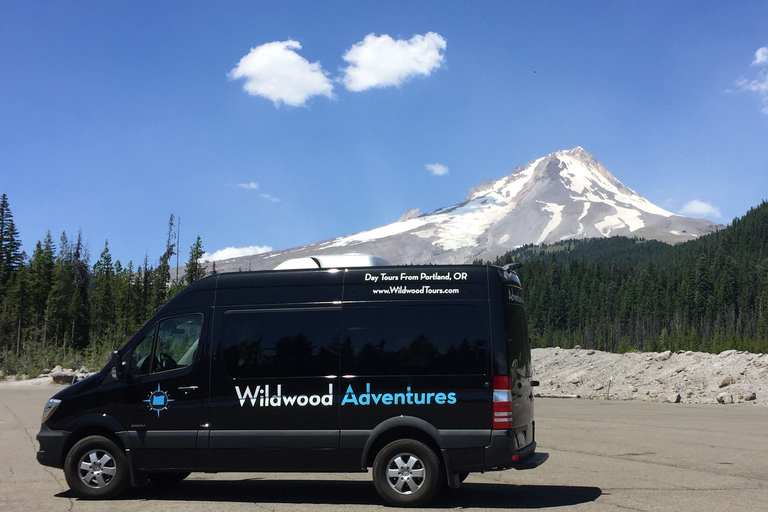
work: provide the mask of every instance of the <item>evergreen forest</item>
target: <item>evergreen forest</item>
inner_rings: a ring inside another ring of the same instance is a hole
[[[525,246],[487,262],[479,260],[473,263],[502,265],[513,262],[523,262],[518,272],[524,287],[533,346],[583,347],[616,352],[638,351],[695,350],[715,353],[729,349],[768,353],[768,202],[763,202],[726,228],[706,236],[673,246],[657,241],[619,237],[599,239],[571,240],[548,246]],[[190,248],[185,275],[175,280],[171,274],[171,260],[178,252],[174,215],[170,216],[164,253],[151,263],[147,256],[140,265],[113,260],[107,241],[93,265],[81,232],[71,238],[64,232],[56,243],[49,233],[37,243],[31,256],[24,252],[6,194],[0,196],[0,375],[35,375],[55,365],[96,370],[104,365],[111,351],[123,344],[171,297],[189,283],[216,271],[214,263],[208,272],[202,261],[203,252],[200,236]]]
[[[768,202],[763,202],[726,228],[706,236],[673,246],[657,241],[619,237],[565,241],[547,246],[526,246],[486,263],[501,265],[513,262],[524,263],[518,272],[524,287],[533,347],[558,346],[568,348],[577,346],[615,352],[640,351],[688,350],[717,353],[730,349],[768,353]]]
[[[138,267],[131,262],[126,265],[112,258],[107,241],[97,260],[91,266],[89,248],[84,244],[82,232],[71,238],[64,232],[56,244],[48,232],[42,241],[37,241],[31,257],[21,250],[21,240],[15,225],[7,196],[3,193],[0,197],[0,378],[9,375],[37,376],[42,370],[59,364],[66,368],[97,370],[105,364],[111,351],[122,345],[171,297],[190,282],[205,277],[206,269],[202,263],[203,250],[200,236],[190,248],[185,275],[178,279],[171,279],[171,261],[177,250],[174,216],[170,217],[165,252],[151,265],[147,256]]]

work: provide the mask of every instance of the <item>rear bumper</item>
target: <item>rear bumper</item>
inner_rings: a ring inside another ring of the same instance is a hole
[[[500,470],[513,468],[518,470],[533,469],[544,463],[549,457],[548,453],[536,452],[536,442],[532,442],[521,449],[515,449],[514,439],[508,436],[505,431],[494,431],[490,445],[485,448],[485,470]]]
[[[539,452],[535,452],[528,457],[523,460],[513,463],[512,468],[519,470],[533,469],[541,465],[548,459],[549,455],[548,453]]]
[[[63,450],[66,442],[71,433],[66,431],[52,431],[43,423],[37,437],[40,447],[37,453],[37,460],[41,465],[62,469],[63,467]]]

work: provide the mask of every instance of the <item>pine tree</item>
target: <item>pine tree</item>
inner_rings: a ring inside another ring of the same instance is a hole
[[[32,302],[33,312],[37,321],[45,317],[46,313],[48,297],[53,287],[55,260],[53,242],[49,231],[46,236],[43,242],[37,242],[30,264],[31,283],[32,291]]]
[[[65,338],[66,327],[70,324],[71,313],[67,307],[74,288],[74,279],[72,275],[71,260],[71,248],[65,232],[61,234],[59,249],[54,265],[52,279],[52,286],[47,299],[46,308],[49,325],[49,336],[55,346],[63,346]]]
[[[0,298],[4,295],[5,286],[8,282],[12,273],[20,268],[22,262],[21,245],[18,232],[13,221],[13,216],[10,209],[6,194],[0,195]]]
[[[94,339],[106,340],[115,336],[116,311],[115,290],[116,285],[115,272],[107,241],[98,261],[93,266],[92,280],[94,285],[90,296],[91,332]]]
[[[170,279],[170,263],[172,256],[176,253],[176,249],[174,225],[174,215],[171,213],[168,226],[168,232],[165,252],[161,257],[157,268],[152,279],[152,288],[151,313],[153,313],[165,304],[169,297]]]
[[[203,278],[206,274],[206,267],[202,265],[202,259],[204,252],[202,245],[201,238],[198,234],[195,244],[190,247],[190,253],[189,260],[186,264],[187,281],[191,283]]]
[[[119,260],[115,263],[115,298],[118,332],[120,334],[122,341],[126,341],[130,335],[132,335],[145,319],[143,315],[137,322],[136,317],[136,311],[140,308],[139,291],[136,285],[136,274],[131,260],[126,267],[123,268]]]
[[[155,273],[154,269],[148,265],[148,256],[145,254],[143,265],[137,273],[135,281],[135,287],[138,291],[139,300],[138,306],[135,311],[136,316],[134,320],[139,324],[145,319],[150,317],[154,311],[152,308],[152,292],[153,288],[152,279]]]
[[[73,253],[72,266],[75,288],[70,299],[70,309],[73,314],[73,322],[71,328],[71,340],[73,347],[80,349],[87,347],[89,343],[90,325],[89,303],[90,281],[89,256],[88,249],[82,239],[82,232],[79,231]]]
[[[22,265],[19,269],[12,274],[7,284],[8,288],[3,307],[7,314],[7,334],[2,337],[10,340],[8,344],[15,355],[20,355],[28,333],[27,330],[31,323],[31,289],[28,269]]]

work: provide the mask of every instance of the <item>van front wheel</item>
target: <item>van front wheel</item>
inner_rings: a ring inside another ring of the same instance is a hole
[[[396,506],[420,506],[431,500],[441,487],[441,467],[437,456],[429,447],[419,441],[408,439],[403,439],[387,444],[377,455],[373,464],[373,479],[375,487],[381,496],[389,503]]]
[[[64,470],[67,483],[74,493],[79,497],[89,499],[110,499],[123,492],[129,485],[126,456],[120,448],[113,442],[105,437],[95,435],[84,438],[76,443],[68,453],[65,461]]]

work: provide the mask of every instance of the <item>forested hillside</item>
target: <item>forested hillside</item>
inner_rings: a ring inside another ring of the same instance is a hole
[[[127,340],[152,314],[189,281],[195,280],[206,274],[200,263],[203,252],[200,238],[191,246],[186,278],[171,285],[170,262],[176,251],[173,214],[169,223],[166,250],[155,266],[150,265],[147,257],[138,267],[113,260],[106,242],[97,261],[91,266],[89,252],[80,233],[71,239],[63,232],[57,245],[49,234],[37,243],[31,257],[20,250],[21,244],[7,197],[4,193],[0,199],[0,370],[6,374],[26,374],[34,377],[44,368],[57,364],[77,368],[84,365],[94,370],[103,366],[109,353]]]
[[[524,264],[519,273],[526,290],[526,301],[530,317],[531,333],[535,346],[580,346],[612,351],[697,350],[715,352],[733,348],[768,353],[768,203],[764,202],[725,229],[693,241],[673,246],[654,241],[619,238],[568,241],[549,246],[527,246],[504,255],[492,263],[499,264],[522,260]]]
[[[534,346],[580,346],[610,351],[685,349],[717,352],[731,348],[768,353],[768,203],[763,203],[727,228],[693,241],[672,246],[657,241],[620,238],[569,241],[549,246],[527,246],[499,257],[494,264],[524,261],[519,272],[524,285]],[[125,342],[148,318],[184,285],[205,275],[201,260],[203,253],[200,237],[190,248],[186,278],[173,282],[169,264],[177,249],[173,215],[169,222],[166,249],[152,266],[146,258],[139,266],[113,261],[107,242],[93,265],[80,232],[72,239],[63,232],[57,245],[49,234],[37,243],[31,257],[20,250],[21,243],[6,195],[0,199],[0,370],[5,374],[37,375],[43,368],[58,364],[95,369],[103,365],[110,351]]]

